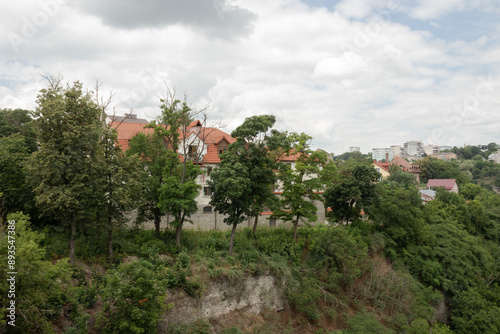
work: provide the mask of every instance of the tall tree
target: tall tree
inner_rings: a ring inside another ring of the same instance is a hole
[[[78,225],[83,225],[87,218],[91,217],[96,204],[95,190],[96,186],[93,169],[99,150],[100,133],[102,126],[100,117],[101,113],[99,106],[93,101],[91,93],[83,91],[82,84],[78,82],[64,88],[60,79],[50,78],[47,88],[41,90],[37,100],[38,105],[35,112],[37,132],[40,147],[39,151],[33,153],[27,166],[29,180],[34,190],[36,203],[42,214],[52,218],[70,229],[69,254],[70,262],[74,264],[75,256],[75,239]]]
[[[342,222],[347,224],[353,220],[359,218],[362,210],[367,207],[376,199],[375,184],[380,179],[380,174],[372,166],[365,163],[357,163],[353,164],[340,165],[340,176],[338,180],[325,191],[325,205],[332,210],[331,215],[335,221]]]
[[[36,151],[37,147],[36,134],[32,121],[33,120],[30,114],[31,112],[27,110],[21,109],[0,109],[0,138],[9,136],[14,134],[18,134],[22,136],[25,142],[27,149],[29,153]]]
[[[236,228],[251,212],[250,208],[253,200],[250,173],[251,173],[246,165],[239,161],[239,156],[237,152],[233,152],[233,150],[237,151],[238,146],[230,145],[224,154],[221,162],[218,168],[211,173],[208,183],[212,191],[212,196],[209,205],[213,205],[216,211],[227,216],[223,219],[225,223],[232,226],[232,230],[230,240],[229,255],[232,255],[234,238]]]
[[[141,159],[143,166],[143,173],[141,174],[142,192],[140,200],[138,202],[138,221],[153,220],[154,222],[156,235],[159,235],[161,219],[167,213],[158,208],[160,193],[160,189],[163,184],[163,169],[167,163],[167,149],[162,138],[156,133],[151,134],[139,133],[131,139],[129,144],[129,148],[126,153],[129,157],[137,154]]]
[[[239,157],[238,161],[245,165],[248,168],[251,187],[250,194],[252,201],[249,215],[254,217],[253,232],[255,236],[259,215],[266,207],[273,208],[280,204],[273,190],[276,181],[275,164],[269,151],[269,146],[272,142],[270,129],[272,128],[276,120],[275,116],[271,115],[259,115],[246,118],[243,124],[236,128],[231,134],[231,136],[237,138],[237,142],[233,144],[233,148],[231,152],[236,153]]]
[[[142,186],[141,177],[143,172],[141,160],[137,155],[125,155],[117,144],[117,131],[105,123],[106,117],[106,106],[101,106],[102,112],[101,116],[103,125],[101,134],[100,145],[101,151],[97,157],[97,164],[94,170],[96,179],[100,181],[96,188],[96,193],[98,197],[98,211],[97,218],[103,222],[107,230],[107,236],[109,259],[113,260],[113,233],[117,226],[124,221],[124,213],[134,207],[136,202],[140,197]]]
[[[166,96],[161,99],[161,114],[156,123],[150,125],[158,137],[162,139],[167,151],[167,162],[162,173],[162,184],[159,189],[159,196],[158,207],[174,215],[174,219],[170,224],[176,228],[176,247],[181,248],[181,234],[184,223],[198,208],[195,200],[201,188],[196,181],[197,176],[201,174],[199,158],[204,150],[205,138],[208,134],[207,131],[202,131],[207,119],[206,108],[198,110],[192,109],[187,102],[187,96],[182,100],[176,98],[175,91],[168,90]],[[198,120],[193,123],[196,118],[202,118],[202,122]],[[194,127],[198,131],[191,131]]]
[[[0,192],[3,192],[3,196],[0,200],[0,217],[7,213],[12,212],[23,211],[27,214],[30,209],[33,201],[33,195],[31,189],[27,186],[23,166],[25,162],[29,157],[28,149],[26,145],[24,137],[17,133],[6,137],[0,137]]]
[[[314,202],[323,202],[324,179],[321,177],[322,169],[327,163],[327,156],[325,152],[320,150],[314,151],[310,148],[309,142],[313,138],[305,134],[289,133],[283,143],[289,150],[282,158],[292,155],[295,157],[295,166],[281,163],[278,170],[278,175],[279,185],[281,186],[280,207],[273,212],[273,216],[292,223],[294,228],[294,241],[297,237],[297,229],[300,221],[309,222],[313,222],[317,220],[317,207]]]

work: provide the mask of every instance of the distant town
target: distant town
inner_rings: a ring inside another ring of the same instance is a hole
[[[372,149],[371,153],[373,160],[378,161],[389,162],[399,157],[403,158],[411,162],[417,160],[421,159],[426,156],[435,158],[446,161],[457,160],[457,154],[453,151],[454,147],[450,146],[444,146],[428,144],[426,145],[420,141],[416,140],[409,140],[411,141],[404,142],[403,145],[392,145],[389,147],[381,147]],[[500,152],[489,154],[488,159],[498,163],[500,163]],[[353,146],[349,147],[349,152],[360,152],[360,147]],[[480,147],[482,152],[487,152],[488,148],[485,144]]]

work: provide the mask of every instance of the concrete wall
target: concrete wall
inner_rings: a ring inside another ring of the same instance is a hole
[[[188,222],[185,222],[183,228],[188,229],[210,230],[214,229],[226,231],[231,229],[231,226],[223,222],[225,216],[215,212],[204,213],[204,207],[208,206],[208,202],[204,205],[199,205],[196,213],[191,216],[192,224]],[[314,224],[326,224],[324,205],[320,202],[315,202],[318,209],[317,213],[318,219]],[[270,215],[261,215],[259,218],[259,226],[273,226],[273,222],[269,220]],[[172,216],[164,216],[161,223],[161,229],[163,230],[169,227],[168,221],[174,220]],[[254,218],[246,219],[246,220],[237,227],[241,228],[242,227],[253,226]],[[133,223],[137,215],[136,211],[131,211],[127,216],[131,224]],[[274,226],[284,226],[288,227],[292,226],[290,222],[284,222],[277,219]],[[148,229],[154,229],[154,221],[148,221],[143,224],[143,228]],[[300,223],[299,226],[304,226],[304,223]]]

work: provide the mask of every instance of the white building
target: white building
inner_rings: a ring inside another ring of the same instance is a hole
[[[425,145],[424,148],[424,153],[428,155],[437,154],[439,154],[440,153],[439,146],[435,145]]]
[[[378,161],[384,160],[385,159],[387,161],[392,161],[394,158],[394,152],[392,148],[373,148],[372,151],[372,159]]]
[[[353,146],[349,147],[349,152],[360,152],[360,147],[356,147]]]
[[[401,145],[392,145],[391,148],[393,151],[393,156],[394,158],[399,157],[403,156],[402,155],[402,150]]]
[[[413,140],[404,143],[404,157],[410,160],[414,160],[419,159],[423,156],[424,152],[424,148],[422,142],[417,140]]]
[[[500,153],[497,152],[497,153],[490,154],[488,158],[488,160],[491,160],[497,163],[500,163]]]

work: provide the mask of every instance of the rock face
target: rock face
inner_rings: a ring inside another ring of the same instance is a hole
[[[190,297],[182,290],[170,291],[167,299],[167,303],[173,303],[173,307],[163,317],[159,326],[160,331],[166,324],[183,322],[188,323],[192,322],[200,318],[207,319],[220,317],[232,312],[255,314],[259,314],[265,310],[272,310],[279,311],[284,309],[286,304],[283,295],[283,290],[277,283],[274,276],[268,275],[254,277],[250,276],[242,279],[236,282],[231,282],[226,279],[222,279],[209,283],[206,291],[201,298]]]

